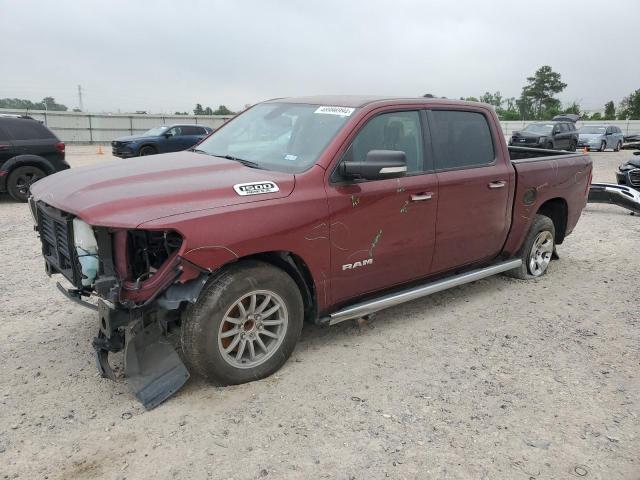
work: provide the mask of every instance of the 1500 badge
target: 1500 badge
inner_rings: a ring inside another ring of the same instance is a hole
[[[234,185],[233,187],[237,194],[241,196],[262,194],[278,192],[280,188],[274,182],[268,181],[261,181],[259,182],[243,183]]]

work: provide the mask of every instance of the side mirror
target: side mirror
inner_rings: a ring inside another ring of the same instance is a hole
[[[366,161],[362,162],[345,161],[342,165],[342,175],[347,178],[373,180],[396,178],[404,176],[407,171],[406,153],[402,151],[388,150],[372,150],[367,153]]]

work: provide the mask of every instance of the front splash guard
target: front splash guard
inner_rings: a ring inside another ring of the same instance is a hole
[[[161,326],[157,321],[143,328],[141,320],[130,327],[125,334],[125,375],[129,388],[147,410],[153,409],[180,389],[186,382],[190,376],[189,372],[168,339],[163,333]]]
[[[128,312],[114,309],[99,299],[98,308],[100,320],[100,331],[93,341],[98,369],[103,377],[116,380],[116,376],[109,362],[109,353],[124,350],[124,375],[129,388],[147,410],[154,408],[172,395],[184,385],[190,376],[187,369],[167,337],[163,324],[155,319],[145,326],[142,314],[135,318]]]

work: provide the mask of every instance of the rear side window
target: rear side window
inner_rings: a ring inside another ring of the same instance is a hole
[[[486,118],[483,114],[475,112],[436,110],[429,111],[429,125],[434,153],[435,166],[437,170],[453,169],[491,164],[496,160],[491,132]]]
[[[206,133],[204,128],[195,126],[183,126],[182,129],[182,135],[203,135]]]
[[[56,138],[52,132],[38,122],[33,120],[18,120],[11,122],[7,122],[4,126],[14,140],[24,140],[47,139],[49,138],[54,139]]]

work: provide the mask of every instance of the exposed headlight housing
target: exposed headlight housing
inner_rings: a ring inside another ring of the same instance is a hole
[[[73,221],[74,244],[81,268],[82,276],[82,285],[88,287],[93,284],[98,273],[99,262],[98,257],[98,247],[93,228],[85,222],[76,217]]]

